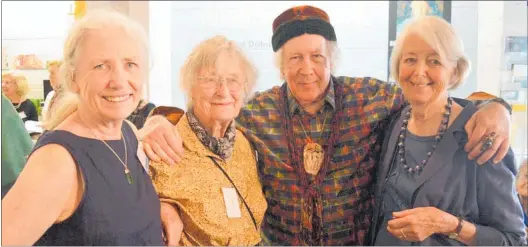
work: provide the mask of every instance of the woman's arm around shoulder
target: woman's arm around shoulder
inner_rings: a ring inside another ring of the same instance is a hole
[[[49,144],[41,147],[32,154],[23,170],[12,188],[2,201],[2,245],[33,245],[54,223],[63,221],[72,215],[79,203],[83,193],[81,175],[70,153],[62,146],[55,144]]]

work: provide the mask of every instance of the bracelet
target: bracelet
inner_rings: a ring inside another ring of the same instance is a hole
[[[491,99],[488,101],[498,103],[502,105],[509,111],[510,115],[512,115],[512,108],[510,104],[503,99],[499,97],[498,97]]]
[[[511,105],[501,98],[484,92],[477,92],[473,93],[465,99],[473,101],[476,105],[480,107],[489,103],[492,102],[498,103],[502,105],[509,111],[510,115],[512,115],[512,109]]]

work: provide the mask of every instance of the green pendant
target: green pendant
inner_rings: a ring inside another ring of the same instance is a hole
[[[125,173],[126,177],[129,183],[129,184],[133,184],[133,179],[129,170],[127,169],[126,168]]]

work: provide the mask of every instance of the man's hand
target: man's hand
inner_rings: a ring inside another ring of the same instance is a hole
[[[510,129],[511,121],[509,112],[505,107],[498,103],[493,102],[485,105],[474,114],[466,124],[465,129],[468,134],[469,142],[465,145],[465,149],[469,154],[469,159],[472,160],[479,156],[477,163],[481,165],[485,163],[494,156],[493,163],[497,163],[501,161],[507,153],[510,145]],[[482,153],[482,147],[486,139],[493,133],[495,133],[495,138],[491,146]]]
[[[159,162],[163,161],[171,165],[181,161],[184,151],[182,145],[182,141],[180,136],[174,125],[162,116],[153,116],[148,119],[143,127],[139,132],[139,136],[143,143],[144,150],[148,157],[152,160]]]
[[[178,246],[181,236],[183,229],[183,224],[177,210],[174,206],[169,203],[161,202],[161,219],[163,230],[163,232],[167,246]]]

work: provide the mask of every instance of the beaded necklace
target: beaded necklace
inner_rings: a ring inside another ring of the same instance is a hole
[[[408,128],[408,124],[412,110],[412,106],[409,110],[404,117],[403,124],[400,131],[398,142],[398,153],[400,157],[400,162],[403,166],[406,171],[410,173],[414,173],[423,170],[428,161],[444,134],[447,129],[451,112],[452,104],[452,100],[449,96],[447,104],[445,107],[445,111],[443,114],[443,119],[440,124],[439,130],[435,138],[436,143],[433,145],[432,150],[428,152],[426,158],[422,160],[422,162],[414,167],[410,167],[407,163],[405,156],[405,139]]]

